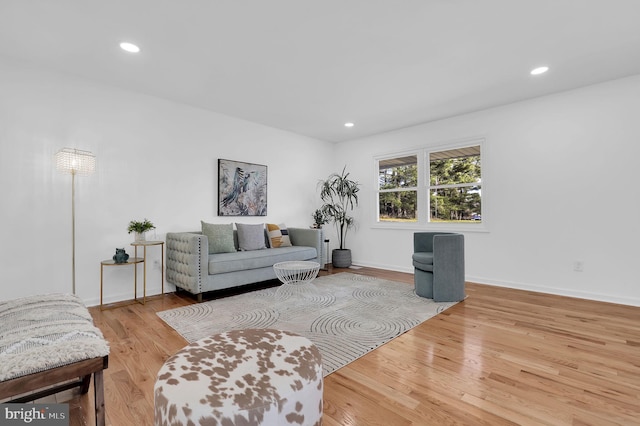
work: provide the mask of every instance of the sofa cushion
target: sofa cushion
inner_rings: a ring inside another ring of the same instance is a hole
[[[236,223],[239,250],[244,251],[261,250],[266,249],[264,224],[248,224]]]
[[[277,224],[266,224],[268,235],[268,240],[270,248],[287,247],[292,246],[286,226],[283,224],[275,225]]]
[[[412,254],[413,264],[414,267],[424,271],[433,271],[433,252],[416,252]]]
[[[220,253],[236,252],[237,250],[234,243],[233,226],[232,224],[212,224],[201,221],[202,227],[202,233],[206,236],[208,240],[209,254]]]
[[[209,274],[212,275],[245,270],[269,267],[278,262],[311,260],[317,258],[316,248],[304,246],[292,246],[262,250],[246,251],[231,253],[222,253],[209,256]]]

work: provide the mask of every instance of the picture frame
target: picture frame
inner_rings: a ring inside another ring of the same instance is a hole
[[[218,159],[218,216],[267,216],[267,166],[258,164],[224,159]]]

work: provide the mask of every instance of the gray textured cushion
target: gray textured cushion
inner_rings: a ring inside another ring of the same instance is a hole
[[[417,252],[412,254],[413,265],[414,267],[424,271],[433,271],[433,252]]]
[[[241,251],[246,251],[266,249],[264,224],[246,224],[236,223],[238,239],[238,246]]]
[[[209,256],[208,271],[210,275],[246,271],[263,268],[268,268],[272,269],[273,264],[286,261],[299,261],[314,260],[317,256],[316,249],[312,247],[299,246],[297,247],[291,247],[277,248],[265,250],[246,251],[226,254],[220,254]]]
[[[208,239],[209,254],[237,252],[236,248],[234,244],[233,231],[233,224],[212,224],[201,221],[202,227],[202,232]]]

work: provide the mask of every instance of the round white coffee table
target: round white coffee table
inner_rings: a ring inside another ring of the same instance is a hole
[[[320,268],[320,263],[309,261],[288,261],[277,263],[273,265],[274,271],[277,277],[283,284],[277,290],[275,294],[276,299],[283,300],[293,295],[303,295],[309,292],[315,293],[316,289],[312,282],[316,277]]]

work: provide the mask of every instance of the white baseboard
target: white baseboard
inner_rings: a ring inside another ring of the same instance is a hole
[[[494,280],[483,277],[465,276],[466,281],[481,284],[514,289],[530,291],[542,293],[591,300],[625,305],[636,306],[640,307],[640,299],[636,298],[624,298],[612,296],[608,294],[588,292],[576,291],[553,287],[528,283],[507,282],[498,280]]]
[[[366,262],[362,262],[357,260],[353,260],[352,263],[355,265],[374,268],[407,273],[413,273],[413,267],[407,268],[398,267],[394,265],[373,264]]]
[[[613,296],[609,294],[576,291],[530,283],[512,282],[507,282],[483,277],[471,276],[467,275],[464,279],[468,282],[529,291],[583,299],[640,307],[640,298],[625,298]],[[398,267],[393,265],[375,264],[354,260],[353,263],[362,266],[393,271],[408,273],[414,273],[413,267],[407,268]]]
[[[108,304],[133,300],[133,291],[126,292],[122,292],[117,294],[103,294],[103,304]],[[162,287],[159,285],[151,287],[147,286],[146,293],[147,298],[151,296],[160,295],[162,292]],[[86,299],[82,302],[88,307],[100,305],[100,301],[99,296],[95,298]],[[164,288],[164,293],[170,293],[175,291],[175,286],[171,284],[165,283]],[[138,290],[138,299],[142,299],[142,289],[139,285]]]
[[[559,288],[529,283],[500,281],[484,277],[471,276],[467,275],[464,279],[469,282],[507,288],[550,294],[618,304],[634,306],[640,307],[640,298],[624,298],[612,296],[610,294],[575,291]],[[352,263],[356,266],[361,266],[413,274],[413,267],[407,268],[398,267],[394,265],[376,264],[354,260]],[[118,294],[105,295],[103,303],[107,304],[125,301],[132,300],[133,296],[132,292],[125,292]],[[161,294],[161,286],[147,288],[147,297]],[[83,300],[86,306],[98,306],[100,302],[99,298],[94,298]],[[171,284],[165,283],[164,289],[165,293],[174,292],[176,287]]]

